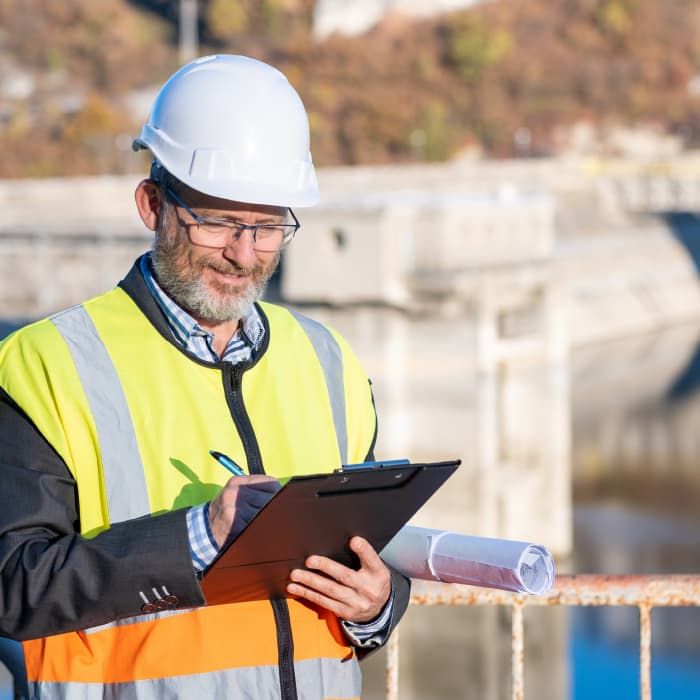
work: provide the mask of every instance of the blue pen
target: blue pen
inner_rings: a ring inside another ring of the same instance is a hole
[[[234,462],[231,458],[224,454],[214,450],[210,450],[209,452],[212,457],[224,467],[233,474],[237,476],[244,476],[246,475],[242,468]]]

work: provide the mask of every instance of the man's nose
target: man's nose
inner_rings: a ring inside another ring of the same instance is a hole
[[[227,259],[234,260],[244,267],[251,267],[258,261],[254,247],[254,229],[249,228],[239,229],[231,234],[223,251],[224,255]]]

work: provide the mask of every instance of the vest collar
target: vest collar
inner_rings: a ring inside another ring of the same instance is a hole
[[[185,355],[197,363],[207,366],[221,366],[223,362],[206,362],[201,360],[192,353],[181,347],[174,339],[167,320],[162,310],[150,292],[144,279],[140,267],[141,255],[134,263],[125,277],[117,285],[132,299],[139,309],[163,338]],[[270,341],[270,326],[269,321],[261,305],[256,302],[256,308],[265,327],[265,333],[260,347],[256,352],[255,360],[249,366],[256,364],[266,351]]]

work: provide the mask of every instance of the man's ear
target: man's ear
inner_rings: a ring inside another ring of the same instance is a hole
[[[153,180],[147,179],[143,179],[138,185],[135,191],[135,202],[139,214],[146,227],[150,230],[154,231],[157,229],[160,216],[162,212],[162,198],[160,189]]]

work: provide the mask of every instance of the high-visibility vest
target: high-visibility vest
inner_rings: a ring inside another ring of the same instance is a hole
[[[329,328],[276,305],[260,304],[269,342],[254,363],[239,375],[229,363],[217,365],[196,361],[163,337],[123,289],[117,289],[18,331],[0,345],[0,384],[24,411],[65,462],[77,483],[81,533],[88,538],[120,521],[205,502],[227,481],[229,474],[207,454],[212,448],[226,453],[245,468],[282,478],[331,470],[342,463],[362,461],[371,449],[377,425],[368,380],[344,340]],[[82,698],[123,697],[134,698],[281,698],[277,629],[270,600],[181,610],[168,610],[25,642],[27,672],[33,697]],[[294,648],[293,666],[299,698],[359,698],[360,676],[356,658],[335,616],[322,609],[287,598]]]

